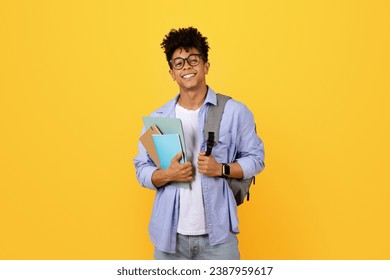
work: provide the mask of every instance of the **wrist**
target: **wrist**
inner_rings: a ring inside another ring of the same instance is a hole
[[[218,168],[217,169],[218,171],[216,176],[221,177],[223,176],[223,163],[218,163]]]
[[[221,165],[221,177],[224,178],[228,178],[230,175],[230,166],[226,163],[221,163],[222,167]]]
[[[164,178],[166,184],[167,183],[168,183],[175,180],[174,175],[175,177],[175,173],[173,171],[172,173],[169,167],[166,169],[161,170],[161,173]]]
[[[163,170],[158,169],[153,172],[151,180],[155,187],[157,188],[161,187],[165,185],[171,181],[171,177],[167,169]]]

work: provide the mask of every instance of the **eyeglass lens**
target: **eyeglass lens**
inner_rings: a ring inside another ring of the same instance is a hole
[[[185,61],[187,61],[190,66],[197,66],[200,62],[200,54],[192,54],[185,58],[181,58],[179,57],[172,60],[172,65],[174,69],[179,70],[184,67]]]

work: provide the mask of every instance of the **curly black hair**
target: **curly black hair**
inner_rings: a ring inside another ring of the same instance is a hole
[[[179,48],[184,48],[187,52],[190,48],[194,48],[198,50],[202,56],[203,60],[207,62],[208,60],[208,54],[209,46],[207,41],[207,37],[204,37],[196,28],[192,27],[186,28],[172,29],[164,38],[161,44],[161,48],[163,48],[166,55],[166,58],[171,69],[170,59],[171,60],[174,52]]]

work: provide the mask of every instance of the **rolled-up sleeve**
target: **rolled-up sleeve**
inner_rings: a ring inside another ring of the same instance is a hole
[[[237,151],[236,160],[240,165],[243,171],[244,179],[250,178],[256,175],[262,171],[265,167],[264,160],[264,146],[262,141],[259,137],[256,132],[256,128],[253,115],[250,111],[244,104],[240,104],[239,108],[240,112],[239,117],[239,124],[236,137],[237,141],[236,146]]]
[[[136,170],[136,176],[139,183],[142,186],[153,190],[157,190],[157,189],[152,182],[152,175],[154,171],[158,169],[157,167],[149,157],[145,149],[141,143],[140,141],[138,144],[138,148],[139,154],[133,159]]]

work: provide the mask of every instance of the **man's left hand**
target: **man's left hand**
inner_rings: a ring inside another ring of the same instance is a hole
[[[198,169],[199,173],[212,177],[221,176],[222,174],[222,164],[217,162],[215,159],[212,155],[208,156],[205,155],[205,152],[200,152],[198,156]]]

